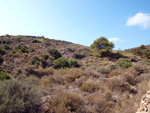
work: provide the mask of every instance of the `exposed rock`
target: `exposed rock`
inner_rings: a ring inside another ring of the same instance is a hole
[[[143,97],[142,97],[139,109],[138,110],[136,113],[150,113],[150,90],[148,91],[147,92]]]

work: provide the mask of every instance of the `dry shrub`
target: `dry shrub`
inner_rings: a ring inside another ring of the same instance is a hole
[[[80,95],[76,93],[72,92],[71,92],[60,91],[55,94],[57,95],[53,95],[51,98],[51,101],[49,105],[50,112],[53,113],[68,113],[73,112],[80,113],[84,113],[83,101]]]
[[[18,80],[14,80],[15,79],[11,80],[5,81],[0,81],[0,112],[3,113],[37,113],[38,110],[39,112],[39,108],[40,98],[41,96],[39,90],[32,84],[28,84],[30,83]]]
[[[39,87],[44,88],[46,88],[52,85],[53,84],[59,84],[64,85],[65,84],[64,81],[65,81],[63,76],[61,75],[52,75],[54,76],[50,75],[48,76],[43,76],[40,81],[39,83]]]
[[[56,84],[59,84],[64,85],[65,83],[65,77],[60,74],[56,75],[54,75],[53,78]]]
[[[39,77],[41,77],[45,75],[52,75],[54,71],[53,68],[49,67],[51,68],[46,68],[42,69],[44,68],[35,69],[35,71],[36,72],[32,73]]]
[[[38,85],[38,82],[41,80],[39,78],[33,75],[27,77],[23,80],[29,83],[30,84]]]
[[[106,76],[102,74],[95,71],[90,70],[86,70],[84,71],[86,78],[94,77],[92,78],[96,78],[99,79],[97,78],[102,77]]]
[[[41,77],[45,75],[52,75],[54,73],[54,69],[51,67],[47,68],[43,68],[35,69],[37,68],[33,65],[32,65],[25,67],[25,73],[28,77],[30,75],[34,75],[38,77]]]
[[[96,71],[94,70],[96,70],[96,66],[94,65],[92,65],[86,68],[86,70]]]
[[[83,82],[86,80],[86,76],[83,76],[78,79],[76,79],[76,85],[79,87],[81,87]]]
[[[121,104],[121,106],[118,106],[118,109],[117,107],[113,110],[115,110],[115,113],[136,113],[138,108],[138,104],[133,100],[135,99],[125,99]]]
[[[109,89],[114,90],[119,87],[121,86],[119,85],[121,85],[123,81],[121,77],[120,78],[117,76],[115,76],[109,79],[107,84]]]
[[[124,73],[122,75],[124,79],[124,81],[125,81],[131,84],[131,85],[135,85],[137,83],[135,81],[138,74],[138,72],[133,68],[128,68],[130,69],[126,69]]]
[[[138,84],[137,85],[137,91],[138,93],[131,98],[127,99],[123,99],[121,103],[120,102],[121,106],[115,108],[115,113],[133,113],[137,112],[138,107],[139,108],[142,96],[148,91],[150,87],[149,86],[149,81],[146,80]]]
[[[139,74],[140,75],[142,73],[147,72],[147,66],[142,64],[142,63],[139,62],[139,63],[134,64],[133,67]]]
[[[61,68],[59,69],[54,71],[55,75],[62,75],[62,76],[67,74],[70,70],[71,69],[65,68],[67,69]]]
[[[114,77],[110,78],[107,84],[108,88],[112,90],[114,90],[118,91],[116,90],[124,92],[127,91],[131,93],[135,93],[137,92],[133,89],[131,87],[127,82],[123,81],[123,78],[119,76],[116,77],[115,75]]]
[[[115,76],[117,76],[121,74],[121,72],[117,69],[112,71],[108,74],[108,78]]]
[[[103,74],[107,74],[111,72],[111,70],[110,66],[100,66],[96,68],[96,71]]]
[[[24,69],[25,72],[24,73],[28,76],[32,74],[34,74],[36,67],[33,65],[28,65],[30,66],[25,66]]]
[[[145,73],[147,74],[141,74],[140,76],[136,77],[135,81],[137,82],[135,83],[139,83],[142,82],[146,80],[150,80],[150,73]]]
[[[85,74],[84,71],[83,71],[79,69],[73,68],[74,69],[70,69],[69,71],[65,76],[65,80],[69,83],[73,82],[74,81],[82,76],[86,75]]]
[[[105,98],[108,100],[110,100],[112,96],[112,95],[111,91],[106,90],[105,93]]]
[[[105,98],[105,96],[101,94],[97,94],[99,95],[89,96],[86,98],[88,102],[88,105],[86,111],[88,113],[112,113],[113,104]]]
[[[88,80],[83,82],[81,87],[80,88],[81,90],[87,92],[92,93],[98,91],[99,87],[100,86],[96,83],[94,83],[96,82],[92,80]]]
[[[150,86],[150,81],[146,80],[142,81],[141,83],[137,84],[138,90],[138,95],[141,96],[142,96],[149,90]],[[139,99],[141,99],[140,97]]]
[[[111,111],[111,103],[107,102],[108,101],[104,98],[106,97],[100,96],[97,98],[95,98],[95,103],[93,111],[93,113],[110,113]]]
[[[55,83],[55,81],[53,77],[51,76],[43,76],[40,81],[39,83],[39,87],[42,88],[46,88],[50,86],[54,83]]]

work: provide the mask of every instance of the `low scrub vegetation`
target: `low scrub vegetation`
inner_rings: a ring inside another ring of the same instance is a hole
[[[138,55],[144,58],[149,59],[150,59],[150,49],[148,49],[143,45],[140,46],[140,47],[132,49],[131,52],[136,55]]]
[[[49,52],[48,53],[56,59],[60,58],[61,57],[62,57],[61,53],[56,49],[51,49],[47,51]]]
[[[85,55],[80,53],[75,53],[71,56],[76,59],[81,59],[85,57]]]
[[[77,60],[73,59],[70,59],[69,62],[69,66],[72,67],[78,67],[78,65]]]
[[[59,59],[55,60],[54,65],[55,68],[64,68],[69,67],[69,63],[68,62],[65,58],[61,57],[62,58],[57,58]]]
[[[74,112],[79,113],[80,111],[80,113],[84,112],[83,101],[80,95],[76,93],[70,92],[65,92],[61,91],[56,94],[57,95],[52,96],[52,99],[49,105],[48,105],[50,109],[50,111],[55,113],[59,113],[66,112],[64,113]]]
[[[0,49],[0,53],[1,55],[5,55],[6,53],[4,49]]]
[[[130,60],[126,58],[120,58],[117,63],[118,66],[124,69],[124,68],[128,68],[132,66],[132,64]]]
[[[5,81],[0,81],[0,112],[3,113],[31,113],[35,112],[39,110],[39,106],[38,108],[40,101],[40,94],[38,90],[32,85],[24,82],[23,81],[15,80],[9,80]]]
[[[71,112],[76,113],[135,113],[140,100],[142,95],[149,89],[148,85],[150,78],[149,74],[150,66],[149,53],[148,46],[142,46],[137,49],[141,50],[136,50],[131,53],[131,50],[119,51],[112,50],[114,46],[114,44],[104,37],[100,37],[100,38],[94,41],[91,47],[87,47],[75,44],[68,42],[49,39],[45,39],[44,37],[24,36],[10,36],[1,36],[0,39],[0,113],[71,113]]]
[[[92,93],[98,91],[99,86],[98,86],[97,82],[96,84],[93,80],[88,80],[84,82],[83,82],[81,87],[79,88],[82,90],[86,92]]]

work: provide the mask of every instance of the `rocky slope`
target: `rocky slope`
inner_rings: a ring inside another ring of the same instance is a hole
[[[141,100],[140,106],[137,112],[135,113],[150,113],[150,91],[149,89],[145,95],[144,94]]]

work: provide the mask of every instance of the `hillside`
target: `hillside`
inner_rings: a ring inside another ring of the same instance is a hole
[[[133,49],[122,51],[111,51],[111,53],[105,57],[99,56],[93,52],[91,48],[81,45],[59,40],[50,39],[43,36],[42,37],[30,36],[21,36],[23,35],[15,36],[7,35],[5,36],[0,36],[0,62],[1,66],[0,71],[0,113],[63,113],[69,113],[135,113],[139,107],[141,98],[146,92],[149,88],[150,72],[150,66],[149,51],[150,47],[148,44],[141,52],[141,48],[138,46],[138,53],[140,48],[141,55],[136,53],[137,51],[132,51]]]

